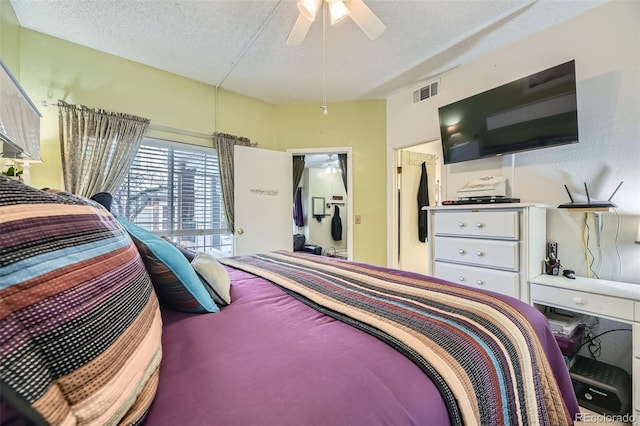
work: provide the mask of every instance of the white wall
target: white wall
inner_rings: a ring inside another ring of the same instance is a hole
[[[612,1],[564,23],[527,38],[441,75],[440,95],[413,105],[411,92],[421,86],[423,82],[387,98],[388,210],[388,237],[392,239],[394,150],[440,138],[437,109],[441,106],[569,60],[576,60],[579,131],[580,143],[505,156],[500,159],[486,159],[443,167],[443,199],[455,198],[456,189],[470,179],[489,174],[504,175],[510,181],[514,196],[525,202],[538,202],[549,206],[547,217],[547,240],[558,241],[560,257],[566,268],[574,269],[578,275],[587,275],[591,256],[585,260],[583,241],[583,214],[569,213],[556,207],[568,200],[563,184],[584,195],[583,182],[588,182],[592,198],[606,199],[620,181],[625,181],[613,200],[619,207],[615,212],[605,213],[602,245],[597,248],[592,215],[587,218],[591,229],[589,246],[594,255],[593,268],[602,279],[640,283],[640,244],[634,244],[640,213],[640,48],[640,1]],[[389,243],[388,261],[391,265],[392,249]]]

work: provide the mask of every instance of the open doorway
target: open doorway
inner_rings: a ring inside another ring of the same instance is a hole
[[[306,244],[318,247],[321,254],[352,260],[353,256],[353,219],[352,158],[352,147],[335,147],[337,148],[293,149],[287,150],[294,156],[305,156],[305,167],[303,175],[298,186],[301,190],[302,222],[297,225],[293,223],[293,233],[304,235]],[[337,167],[338,154],[346,154],[346,189],[340,171],[340,167]],[[340,218],[341,232],[338,239],[335,233],[334,218],[337,214]]]
[[[393,267],[404,270],[426,274],[429,274],[429,240],[422,241],[419,237],[419,218],[418,197],[419,185],[422,178],[422,165],[425,164],[429,205],[434,206],[440,202],[441,168],[441,148],[439,139],[400,149],[394,151],[394,161],[397,172],[394,177],[393,210],[393,233],[392,237],[393,253]]]

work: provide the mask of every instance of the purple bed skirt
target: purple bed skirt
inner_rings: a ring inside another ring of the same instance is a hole
[[[232,304],[215,314],[189,314],[163,309],[163,355],[158,392],[145,421],[145,425],[376,425],[449,425],[447,410],[437,388],[415,364],[391,347],[372,336],[324,315],[296,300],[265,280],[227,266],[233,283],[231,288]],[[577,401],[561,354],[543,315],[525,303],[504,297],[520,306],[538,330],[570,412],[578,412]]]

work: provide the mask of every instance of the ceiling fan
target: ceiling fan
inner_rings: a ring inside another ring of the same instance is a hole
[[[299,45],[303,41],[313,22],[318,11],[323,6],[327,6],[330,16],[330,23],[333,25],[348,16],[355,22],[368,37],[372,40],[378,37],[385,31],[386,27],[383,23],[362,0],[300,0],[296,3],[300,13],[287,39],[286,44],[292,46]]]

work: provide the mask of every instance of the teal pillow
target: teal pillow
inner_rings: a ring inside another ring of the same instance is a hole
[[[202,283],[191,265],[175,246],[154,234],[127,221],[122,216],[117,216],[118,221],[123,225],[132,238],[144,262],[160,302],[167,307],[184,312],[219,312],[219,309]]]

